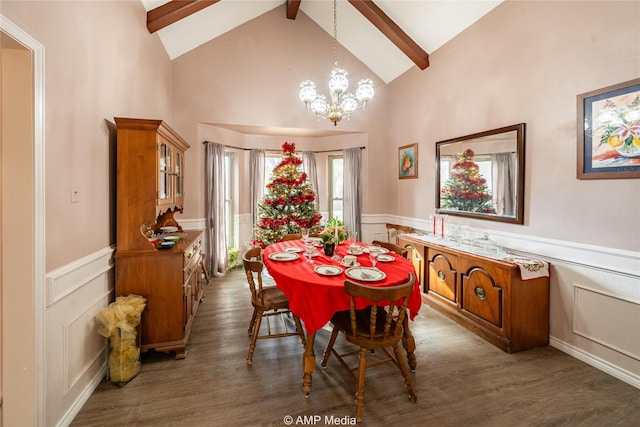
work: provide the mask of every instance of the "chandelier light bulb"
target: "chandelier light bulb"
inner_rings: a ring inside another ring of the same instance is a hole
[[[328,105],[326,101],[326,97],[323,95],[319,95],[311,102],[310,107],[311,111],[312,111],[317,115],[322,115],[326,113],[328,109]]]
[[[345,113],[348,114],[352,113],[354,111],[358,108],[358,103],[354,95],[349,93],[350,94],[347,94],[343,97],[342,102],[340,106]]]
[[[331,92],[339,95],[343,93],[348,87],[347,71],[343,69],[339,68],[334,68],[331,73],[329,83],[329,88]]]
[[[300,100],[308,106],[317,96],[317,93],[315,87],[315,83],[309,80],[301,82],[300,87],[299,96]]]

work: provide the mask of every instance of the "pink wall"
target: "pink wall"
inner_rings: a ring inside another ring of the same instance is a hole
[[[363,152],[364,159],[370,166],[363,176],[365,183],[364,206],[368,213],[385,213],[389,207],[386,199],[373,196],[371,189],[376,188],[383,194],[390,194],[391,179],[385,173],[389,168],[384,152],[389,144],[387,120],[387,89],[383,82],[346,50],[338,48],[338,64],[348,70],[351,84],[362,78],[373,78],[376,94],[366,113],[356,112],[351,120],[339,123],[336,129],[327,119],[318,123],[313,115],[309,114],[297,97],[300,81],[311,79],[320,87],[325,85],[333,64],[331,37],[300,11],[296,20],[285,19],[285,4],[173,60],[174,127],[194,147],[187,152],[186,160],[190,168],[186,181],[188,194],[183,215],[187,218],[200,218],[204,216],[204,200],[194,200],[191,195],[201,193],[203,188],[201,180],[205,154],[198,133],[198,123],[215,123],[360,132],[367,134],[368,149]],[[296,137],[266,138],[261,142],[270,141],[268,147],[278,149],[285,140],[296,142]],[[316,149],[326,149],[330,143],[318,139]],[[250,148],[258,148],[259,138],[253,138]],[[345,139],[342,148],[357,146]]]
[[[435,142],[520,122],[526,122],[526,155],[525,226],[459,220],[480,227],[488,227],[510,232],[636,251],[640,249],[640,224],[636,219],[640,210],[640,180],[576,180],[576,95],[640,77],[640,3],[620,1],[596,2],[549,2],[507,1],[431,55],[431,66],[424,71],[411,70],[389,84],[390,133],[395,144],[405,141],[419,141],[421,172],[418,180],[396,181],[392,191],[407,195],[392,213],[424,219],[435,205],[434,172],[428,166],[434,164]]]
[[[146,12],[139,1],[76,2],[50,1],[31,2],[3,1],[1,12],[45,47],[45,79],[46,213],[47,271],[51,270],[115,243],[115,134],[110,133],[107,121],[113,122],[113,116],[155,118],[171,121],[171,89],[172,65],[157,35],[150,35],[142,23],[146,22]],[[70,188],[72,184],[79,184],[80,203],[70,204]]]

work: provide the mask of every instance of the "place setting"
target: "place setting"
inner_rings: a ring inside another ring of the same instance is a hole
[[[283,252],[275,252],[271,253],[268,255],[269,259],[276,261],[291,261],[295,260],[299,258],[299,254],[286,251],[281,251]]]

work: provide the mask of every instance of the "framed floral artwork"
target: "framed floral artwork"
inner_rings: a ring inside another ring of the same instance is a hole
[[[577,179],[607,179],[640,178],[640,79],[637,79],[582,94],[577,96],[578,124]]]
[[[399,147],[398,152],[398,163],[399,179],[407,179],[418,178],[418,143],[407,145]]]

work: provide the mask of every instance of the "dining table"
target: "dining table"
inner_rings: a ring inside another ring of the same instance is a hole
[[[376,287],[399,285],[408,281],[410,273],[416,274],[413,264],[408,260],[392,252],[387,252],[381,257],[374,269],[367,250],[371,245],[361,242],[347,241],[337,245],[334,251],[339,256],[335,258],[325,255],[322,247],[316,247],[313,256],[306,255],[304,240],[290,240],[275,243],[266,247],[262,253],[263,263],[279,289],[288,297],[290,310],[303,322],[306,335],[306,343],[302,362],[303,372],[302,390],[305,396],[309,396],[312,384],[312,376],[316,362],[314,348],[316,332],[325,326],[336,312],[350,310],[350,298],[343,288],[345,280]],[[416,370],[415,341],[411,333],[408,320],[405,318],[402,343],[407,355],[409,367]],[[421,307],[422,301],[419,281],[416,275],[415,286],[407,306],[410,320],[414,320]],[[358,297],[355,301],[356,309],[363,309],[374,303],[366,299]],[[356,261],[349,265],[342,264],[345,255],[353,255]],[[351,254],[351,245],[362,246],[362,254]]]

